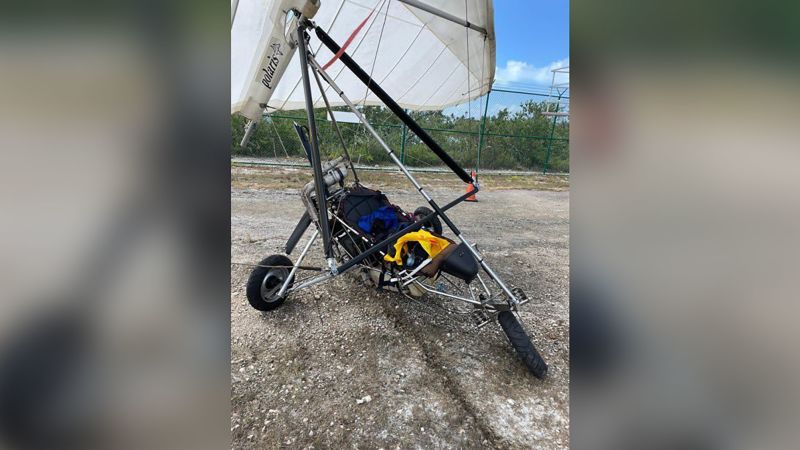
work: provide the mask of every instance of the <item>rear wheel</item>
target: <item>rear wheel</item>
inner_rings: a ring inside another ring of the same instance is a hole
[[[544,378],[547,374],[548,368],[545,362],[533,345],[529,337],[515,315],[510,311],[503,311],[498,314],[498,320],[503,330],[517,354],[524,363],[530,372],[540,379]]]
[[[441,222],[438,216],[431,219],[423,224],[423,226],[432,230],[436,234],[442,236],[443,228]],[[418,207],[414,212],[415,220],[419,220],[428,215],[433,213],[433,211],[426,207]]]
[[[260,262],[258,266],[252,271],[247,284],[246,291],[249,303],[254,308],[261,311],[268,311],[279,307],[285,300],[288,295],[277,296],[284,282],[288,277],[293,265],[290,259],[283,255],[271,255]],[[292,276],[287,289],[292,286],[294,280]]]

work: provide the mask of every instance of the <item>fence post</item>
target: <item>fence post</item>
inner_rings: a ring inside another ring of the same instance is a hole
[[[402,163],[405,164],[405,148],[407,132],[407,126],[403,125],[402,131],[401,144],[401,158],[400,158]]]
[[[549,160],[551,155],[552,145],[554,134],[555,126],[556,128],[557,115],[553,115],[553,122],[551,128],[550,136],[548,142],[546,157],[543,168],[543,175],[546,175],[549,163]],[[558,102],[555,109],[555,113],[558,113],[559,111],[561,96],[564,94],[559,94],[558,98]]]
[[[477,158],[475,170],[477,175],[480,166],[481,152],[484,141],[486,121],[489,102],[490,92],[491,94],[491,87],[486,95],[486,100],[479,136],[479,140],[477,152]]]

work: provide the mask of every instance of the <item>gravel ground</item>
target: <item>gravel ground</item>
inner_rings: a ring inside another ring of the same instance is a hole
[[[256,263],[267,255],[279,252],[304,209],[295,189],[260,189],[251,187],[232,189],[231,360],[233,448],[426,448],[569,448],[568,390],[569,193],[565,191],[494,190],[488,185],[479,195],[479,202],[459,205],[450,214],[467,237],[477,242],[493,268],[509,283],[523,289],[532,301],[522,307],[521,318],[550,369],[547,380],[533,378],[515,356],[496,322],[477,330],[468,319],[442,312],[428,299],[413,302],[398,294],[375,291],[345,276],[294,295],[279,309],[263,314],[249,307],[243,290],[251,268],[237,263]],[[393,187],[384,190],[391,201],[409,211],[425,203],[411,190]],[[447,186],[428,190],[443,204],[462,192]],[[308,264],[322,264],[320,247],[315,244]]]

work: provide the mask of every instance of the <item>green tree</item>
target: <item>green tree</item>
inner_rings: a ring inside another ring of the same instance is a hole
[[[480,168],[504,169],[540,170],[547,164],[549,171],[569,172],[569,122],[563,119],[555,119],[541,113],[555,110],[555,105],[528,100],[513,110],[504,107],[486,119],[486,130],[480,164]],[[281,158],[304,158],[304,151],[296,133],[295,124],[306,126],[305,110],[273,113],[264,117],[245,148],[239,147],[246,120],[239,116],[232,116],[232,154]],[[445,114],[441,111],[411,111],[410,115],[462,166],[469,169],[475,167],[477,160],[481,120],[461,115]],[[361,164],[387,164],[391,159],[362,125],[340,122],[339,127],[353,160]],[[364,106],[361,111],[398,156],[402,149],[403,124],[392,112],[382,106]],[[406,136],[405,149],[405,162],[410,166],[440,166],[441,162],[419,138],[409,131]],[[321,152],[328,157],[334,157],[342,154],[341,144],[323,108],[313,111],[317,120]],[[334,110],[348,110],[342,106]],[[551,155],[547,162],[548,147]]]

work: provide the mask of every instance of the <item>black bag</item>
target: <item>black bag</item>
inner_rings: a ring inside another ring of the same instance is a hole
[[[341,200],[339,206],[339,217],[349,225],[363,234],[367,234],[358,226],[358,222],[361,217],[368,215],[382,207],[391,205],[386,196],[379,191],[377,191],[360,186],[349,189],[347,193]]]
[[[357,186],[350,189],[340,202],[338,211],[341,218],[350,226],[363,235],[375,241],[380,241],[393,232],[407,224],[412,222],[408,215],[398,207],[391,204],[386,196],[379,191],[366,188],[362,186]],[[369,215],[378,210],[387,206],[392,208],[395,212],[398,222],[398,227],[392,230],[388,230],[382,227],[381,224],[375,223],[373,229],[368,233],[359,226],[359,220],[363,217]]]

